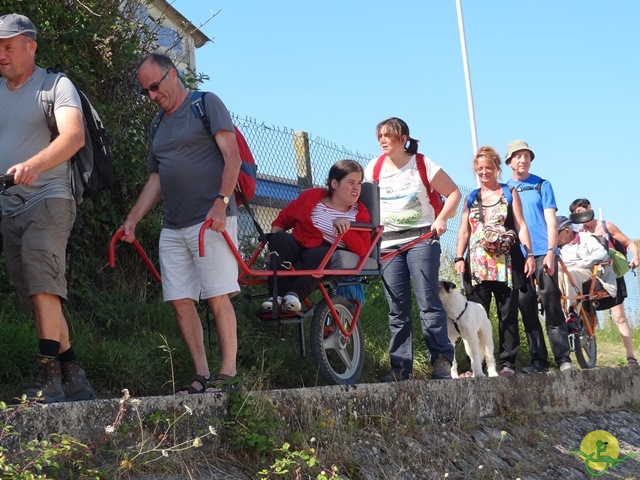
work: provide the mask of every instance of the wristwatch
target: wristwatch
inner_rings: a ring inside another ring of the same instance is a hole
[[[225,196],[221,194],[218,194],[216,197],[216,199],[221,199],[225,205],[228,205],[229,203],[229,197]]]

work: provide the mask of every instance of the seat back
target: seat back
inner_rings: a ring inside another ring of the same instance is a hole
[[[377,227],[380,223],[380,211],[379,188],[376,182],[363,182],[361,190],[360,199],[367,208],[371,217],[371,224]],[[334,252],[327,266],[330,269],[350,269],[355,267],[360,258],[357,254],[344,250]],[[380,274],[380,247],[378,243],[373,250],[369,258],[363,266],[361,273],[363,276]]]
[[[362,183],[360,198],[367,208],[371,217],[371,223],[377,227],[380,223],[380,197],[378,183],[367,181]]]
[[[371,224],[375,226],[379,226],[381,217],[380,212],[380,193],[378,184],[376,182],[366,181],[362,183],[360,199],[367,208],[371,217]],[[369,257],[375,259],[378,271],[380,268],[380,243],[379,241]]]

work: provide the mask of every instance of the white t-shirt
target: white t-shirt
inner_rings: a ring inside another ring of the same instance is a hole
[[[391,232],[431,226],[435,219],[434,211],[429,201],[427,191],[418,171],[414,154],[405,166],[399,169],[388,170],[384,164],[380,171],[379,183],[380,193],[381,223],[387,232]],[[441,167],[425,156],[424,158],[428,181],[431,182]],[[373,181],[373,169],[379,158],[375,158],[369,162],[365,170],[365,179]],[[383,247],[389,246],[398,242],[383,242]],[[404,239],[400,243],[408,241]]]

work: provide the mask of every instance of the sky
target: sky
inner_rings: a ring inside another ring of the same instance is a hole
[[[213,40],[196,51],[197,70],[210,78],[200,88],[217,93],[233,114],[250,117],[270,125],[304,131],[353,151],[374,156],[380,153],[374,130],[378,122],[393,115],[407,121],[412,137],[420,140],[420,151],[442,166],[456,183],[469,187],[477,185],[471,167],[474,150],[457,12],[455,0],[405,0],[397,2],[373,0],[175,0],[172,5]],[[640,239],[640,169],[638,164],[640,124],[640,0],[461,0],[478,146],[491,145],[504,157],[509,141],[524,138],[536,155],[530,172],[552,182],[560,215],[568,215],[568,205],[576,198],[589,198],[597,216],[599,209],[631,239]],[[509,179],[512,170],[503,164],[502,181]]]

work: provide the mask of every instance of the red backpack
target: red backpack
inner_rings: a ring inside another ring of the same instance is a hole
[[[416,153],[416,165],[420,176],[423,183],[426,188],[429,200],[434,210],[435,217],[437,218],[444,206],[444,198],[436,191],[431,187],[427,177],[426,167],[424,157],[424,155],[420,153]],[[380,174],[386,155],[382,154],[377,160],[373,169],[373,180],[377,183],[379,183]]]
[[[236,200],[238,204],[242,203],[246,208],[246,203],[254,198],[256,191],[256,187],[257,167],[253,156],[249,146],[245,138],[238,128],[234,124],[234,128],[240,156],[242,163],[235,190]]]

